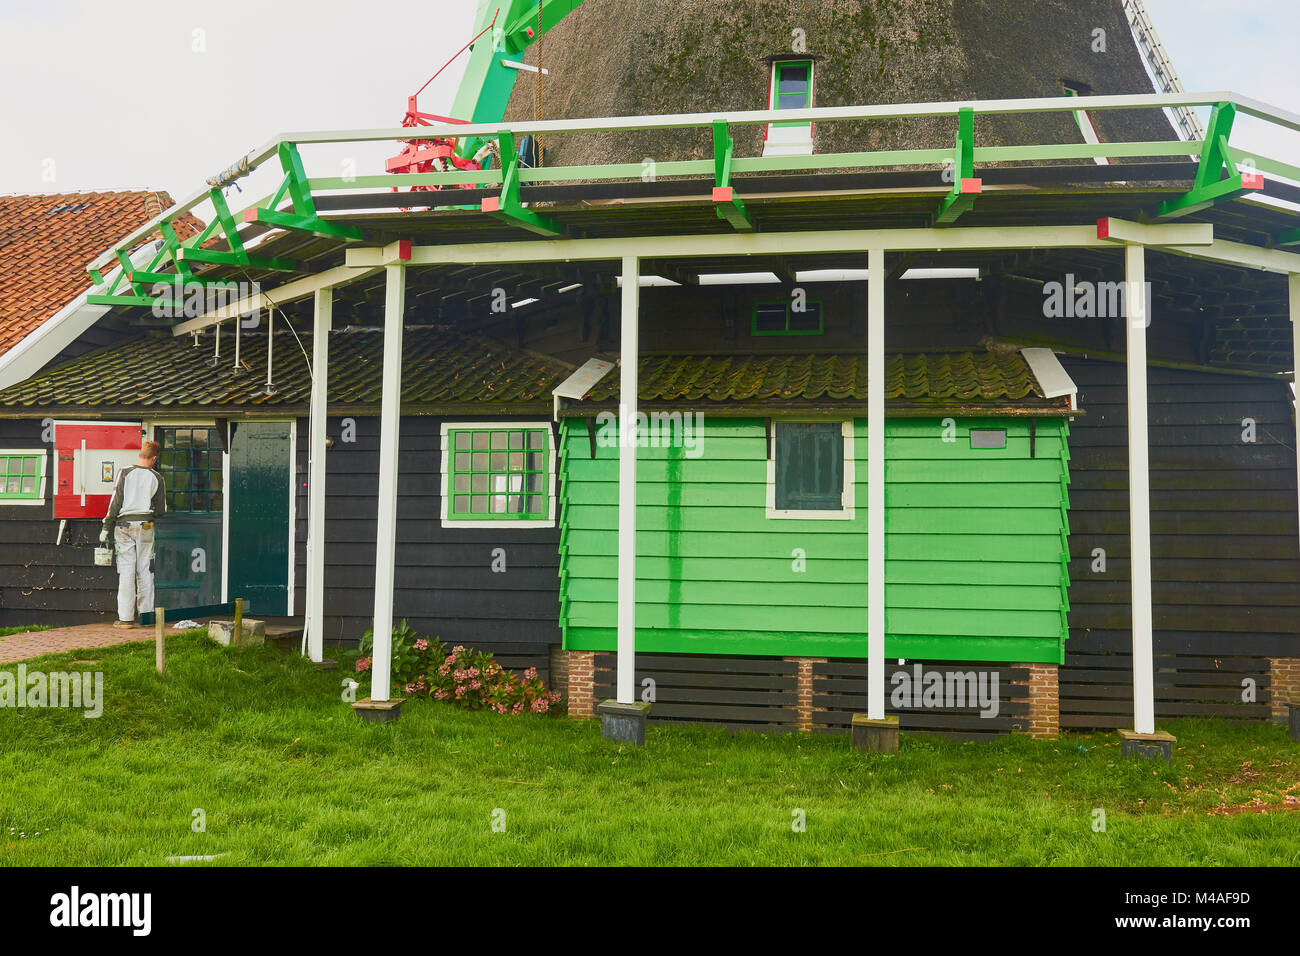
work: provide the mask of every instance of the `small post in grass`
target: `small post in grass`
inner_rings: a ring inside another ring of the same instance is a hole
[[[234,603],[234,622],[232,644],[239,647],[242,643],[243,603],[243,598],[237,598]]]
[[[165,613],[163,607],[156,607],[154,612],[155,616],[156,662],[157,671],[161,674],[165,672],[165,654],[164,645]]]

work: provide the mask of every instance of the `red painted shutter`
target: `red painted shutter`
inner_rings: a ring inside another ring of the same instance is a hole
[[[54,518],[102,519],[107,513],[117,475],[122,468],[135,463],[142,441],[141,423],[105,422],[54,422],[55,474]]]

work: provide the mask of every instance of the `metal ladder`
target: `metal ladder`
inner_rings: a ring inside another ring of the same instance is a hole
[[[1185,90],[1141,0],[1124,0],[1124,9],[1140,50],[1161,91],[1167,93],[1181,93]],[[1196,112],[1188,106],[1170,108],[1185,140],[1204,140],[1205,130]]]

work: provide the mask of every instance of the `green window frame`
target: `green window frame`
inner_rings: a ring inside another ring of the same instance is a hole
[[[224,447],[219,429],[208,425],[169,425],[154,427],[154,439],[162,445],[157,470],[163,479],[168,512],[210,514],[223,512]]]
[[[775,420],[768,425],[769,446],[767,464],[766,515],[768,519],[830,520],[853,520],[855,512],[854,499],[856,492],[853,459],[854,423],[850,420],[818,419],[814,420]]]
[[[0,504],[37,504],[44,503],[47,454],[46,449],[0,449]]]
[[[445,526],[511,523],[527,525],[554,524],[554,453],[550,426],[546,423],[513,423],[456,423],[443,425],[443,489],[442,518]]]
[[[770,108],[776,110],[801,109],[811,107],[813,95],[813,62],[809,59],[801,60],[774,60],[771,84]],[[772,124],[782,126],[807,126],[807,122],[789,122]]]
[[[806,301],[804,312],[795,311],[793,302],[783,300],[760,302],[756,303],[753,310],[751,324],[751,335],[756,336],[787,335],[819,335],[824,333],[824,312],[822,300]],[[777,316],[783,312],[783,320],[778,321]]]

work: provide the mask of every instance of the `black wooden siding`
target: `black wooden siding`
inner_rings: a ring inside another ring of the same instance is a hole
[[[115,618],[117,577],[114,569],[94,567],[93,557],[102,523],[97,520],[68,520],[61,545],[57,545],[59,521],[53,518],[54,461],[50,446],[42,440],[43,425],[39,420],[0,419],[0,448],[47,448],[45,501],[40,506],[0,504],[0,627],[34,624],[65,626]]]
[[[440,519],[440,418],[406,417],[401,426],[395,619],[407,618],[418,630],[545,668],[546,647],[558,643],[558,529],[442,529]],[[62,545],[55,545],[59,522],[52,517],[52,461],[47,461],[47,500],[40,506],[0,505],[0,627],[34,623],[59,626],[98,621],[115,616],[116,572],[92,565],[101,522],[94,520],[69,520]],[[341,442],[340,418],[330,418],[328,427],[335,444],[328,454],[326,545],[326,641],[354,644],[369,626],[372,617],[377,501],[378,418],[357,417],[355,443]],[[306,583],[308,423],[298,420],[295,614],[303,614]],[[0,419],[0,447],[42,447],[42,424],[37,420]],[[503,574],[490,571],[494,548],[505,549],[507,569]]]
[[[1246,377],[1152,367],[1149,371],[1149,406],[1154,639],[1155,653],[1169,655],[1167,681],[1160,675],[1156,714],[1182,712],[1172,705],[1209,697],[1177,690],[1172,655],[1217,659],[1300,655],[1300,561],[1297,528],[1295,434],[1289,385]],[[1126,670],[1131,646],[1131,618],[1125,367],[1119,363],[1062,359],[1079,388],[1079,404],[1087,413],[1071,426],[1069,638],[1061,681],[1062,726],[1106,726],[1114,723],[1102,717],[1117,706],[1131,717],[1131,691],[1120,693],[1124,679],[1100,681],[1084,674],[1107,663],[1099,655],[1118,655],[1110,667]],[[1256,443],[1242,442],[1243,418],[1256,421]],[[1092,571],[1094,548],[1106,550],[1106,572]],[[1123,697],[1112,706],[1100,703],[1107,696]],[[1233,696],[1220,693],[1214,699],[1222,704]],[[1105,694],[1097,683],[1116,685]],[[1246,706],[1241,716],[1259,716]],[[1233,674],[1251,669],[1231,666]]]
[[[449,642],[463,644],[509,656],[544,654],[548,645],[558,643],[558,528],[443,529],[440,518],[441,418],[409,416],[401,420],[400,437],[394,618]],[[355,443],[341,441],[342,418],[330,417],[326,430],[335,441],[327,456],[325,641],[353,645],[370,626],[372,618],[378,483],[379,418],[356,417]],[[305,419],[298,422],[298,449],[295,614],[303,614],[306,582],[306,546],[308,507],[308,425]],[[493,550],[505,549],[507,571],[492,572]]]
[[[637,654],[635,680],[638,699],[646,687],[646,678],[653,680],[654,700],[649,719],[654,724],[699,723],[725,727],[731,731],[790,732],[797,730],[797,662],[788,659],[756,656],[671,654]],[[979,666],[968,662],[908,661],[906,665],[886,661],[886,715],[898,715],[902,731],[978,741],[1028,728],[1028,670],[1008,665]],[[894,673],[911,673],[918,662],[928,672],[977,672],[998,677],[998,715],[982,717],[977,706],[930,708],[893,706]],[[867,663],[861,660],[832,659],[813,663],[811,722],[814,733],[847,733],[853,714],[867,711]],[[596,700],[613,697],[616,691],[616,654],[596,653],[594,662]]]

